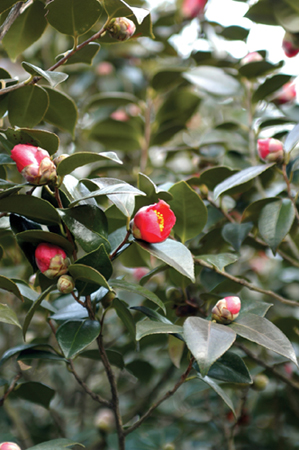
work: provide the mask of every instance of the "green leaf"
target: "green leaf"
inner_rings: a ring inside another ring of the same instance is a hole
[[[100,332],[100,325],[98,321],[86,320],[73,320],[66,322],[59,327],[56,333],[56,338],[66,358],[72,359],[97,338]]]
[[[105,9],[107,13],[110,18],[117,17],[131,17],[133,12],[133,14],[140,25],[149,14],[149,11],[142,8],[132,7],[122,0],[102,0]]]
[[[114,298],[112,304],[118,316],[122,321],[125,326],[129,332],[134,341],[135,339],[135,323],[131,313],[125,303],[117,298]]]
[[[5,352],[2,356],[0,360],[0,366],[1,366],[12,357],[25,350],[30,349],[41,347],[48,347],[52,348],[49,344],[33,343],[29,344],[24,344],[11,348]]]
[[[222,388],[213,380],[208,376],[204,376],[203,378],[199,372],[197,377],[201,380],[214,390],[222,399],[231,410],[236,415],[232,401],[230,398]]]
[[[149,335],[158,334],[183,334],[183,329],[181,326],[170,324],[152,321],[152,320],[145,319],[136,323],[136,340],[139,341],[144,337]]]
[[[268,204],[264,206],[259,217],[258,225],[259,231],[262,237],[269,246],[273,252],[275,254],[281,242],[291,229],[295,216],[294,206],[290,199],[278,199],[277,201]]]
[[[172,186],[169,191],[173,195],[173,199],[169,203],[176,217],[176,222],[174,226],[174,232],[179,236],[183,243],[192,238],[200,234],[204,227],[207,221],[207,210],[203,202],[197,193],[191,188],[188,185],[185,181],[180,181]]]
[[[0,322],[18,326],[20,328],[22,328],[19,322],[18,318],[16,314],[8,305],[4,304],[0,304]]]
[[[209,369],[208,376],[222,381],[230,383],[251,384],[252,380],[251,376],[245,364],[241,358],[233,352],[227,351],[224,355],[217,360]]]
[[[111,277],[113,269],[109,256],[105,248],[104,244],[100,244],[100,246],[96,249],[80,258],[75,261],[75,264],[83,265],[91,267],[96,270],[100,273],[107,279]]]
[[[218,167],[213,167],[202,172],[199,178],[198,184],[205,184],[208,188],[208,189],[212,191],[218,184],[237,172],[237,170],[232,170],[231,168],[224,166],[216,166]]]
[[[226,224],[225,224],[222,230],[222,235],[226,242],[230,243],[237,252],[239,251],[243,242],[246,238],[254,225],[251,223],[240,224],[236,223],[228,223]]]
[[[274,14],[277,20],[278,24],[282,26],[286,30],[292,33],[299,33],[299,27],[298,4],[296,9],[294,8],[292,3],[287,1],[281,1],[279,2],[275,2],[273,5]]]
[[[112,106],[117,107],[126,106],[130,104],[139,104],[139,99],[131,93],[123,92],[101,92],[101,93],[94,95],[90,100],[87,106],[87,109],[91,109],[106,106]]]
[[[240,85],[237,79],[228,74],[221,68],[217,67],[207,66],[202,65],[182,74],[182,76],[186,79],[192,84],[200,88],[209,93],[214,95],[225,96],[231,96],[236,94],[240,88]]]
[[[71,98],[59,91],[52,89],[48,87],[43,88],[47,93],[49,97],[49,106],[45,115],[44,120],[56,126],[64,131],[68,131],[73,136],[74,132],[78,117],[78,113],[77,108],[74,102]]]
[[[264,99],[275,92],[279,89],[291,79],[290,75],[281,74],[277,74],[270,77],[265,80],[264,83],[259,86],[254,93],[252,99],[253,102],[257,102]]]
[[[53,398],[55,394],[54,390],[45,384],[33,381],[28,381],[30,382],[19,383],[13,391],[14,396],[31,402],[42,406],[48,409],[50,407],[50,403]]]
[[[176,338],[175,336],[170,334],[168,337],[168,350],[169,356],[171,360],[175,367],[180,368],[181,361],[185,347],[185,342]]]
[[[82,290],[78,293],[81,295],[88,295],[97,290],[101,285],[110,291],[111,289],[103,275],[96,270],[91,267],[80,264],[71,264],[68,268],[69,272],[75,281],[80,281],[79,285]],[[81,281],[86,282],[83,288]]]
[[[6,130],[4,130],[4,134],[6,135],[8,140],[12,145],[12,147],[17,144],[29,144],[40,147],[47,150],[51,155],[55,153],[58,149],[59,145],[59,139],[57,135],[53,133],[43,130],[25,128],[15,129],[9,128]]]
[[[101,16],[102,10],[101,4],[96,0],[86,0],[83,2],[80,0],[55,0],[55,2],[50,2],[47,6],[48,12],[47,19],[51,25],[61,33],[76,37],[84,34],[91,29]]]
[[[229,265],[232,264],[238,260],[238,256],[233,254],[227,253],[221,253],[217,255],[212,254],[206,255],[199,255],[199,258],[211,264],[220,270],[223,271],[224,268]]]
[[[249,313],[245,316],[235,319],[237,320],[228,326],[228,327],[241,336],[281,355],[298,365],[296,355],[290,342],[284,334],[271,322],[264,318],[257,315]]]
[[[17,359],[18,361],[22,361],[35,360],[35,359],[39,360],[65,362],[65,358],[60,355],[59,354],[43,350],[27,349],[29,350],[25,350],[21,351]]]
[[[188,248],[181,243],[170,239],[168,239],[163,242],[156,244],[149,244],[140,240],[135,241],[137,245],[138,245],[151,254],[164,262],[175,269],[183,275],[189,278],[193,283],[195,279],[194,274],[194,267],[193,258],[191,253]]]
[[[115,280],[110,280],[109,283],[112,288],[116,288],[118,289],[127,291],[132,292],[146,298],[154,303],[162,309],[166,315],[166,311],[164,303],[159,299],[156,294],[155,294],[149,290],[137,284],[129,283],[123,280],[117,280],[119,279]]]
[[[247,77],[249,79],[255,78],[259,77],[264,76],[268,73],[278,69],[284,65],[284,61],[280,61],[280,62],[276,64],[272,64],[269,62],[265,60],[260,60],[262,61],[256,61],[252,62],[242,65],[239,69],[239,73],[243,76]]]
[[[293,150],[298,143],[299,141],[299,124],[297,124],[287,135],[284,144],[284,152],[289,153]]]
[[[93,59],[101,48],[100,44],[93,42],[92,42],[87,45],[75,53],[70,57],[68,58],[64,64],[64,65],[68,65],[80,63],[91,65],[92,65],[93,61]],[[58,60],[65,56],[65,55],[69,53],[70,52],[65,52],[64,54],[60,55],[55,59]]]
[[[23,62],[22,65],[25,70],[32,75],[35,76],[37,75],[42,77],[54,88],[59,84],[64,81],[68,78],[68,74],[67,74],[60,72],[50,71],[46,71],[40,68],[39,67],[27,62]]]
[[[36,85],[29,85],[16,90],[10,93],[8,104],[8,112],[9,120],[12,126],[25,127],[33,128],[35,126],[44,118],[49,105],[49,98],[45,89]]]
[[[1,1],[0,10],[0,14],[2,14],[5,10],[9,9],[14,5],[20,1],[18,0],[3,0]],[[25,2],[27,0],[20,0],[21,2]]]
[[[184,324],[184,338],[189,349],[196,359],[202,376],[204,377],[208,372],[212,364],[224,354],[229,349],[236,339],[236,333],[225,325],[219,324],[197,317],[188,317]]]
[[[144,174],[140,173],[138,175],[138,187],[142,192],[146,194],[146,198],[139,199],[137,200],[142,201],[142,205],[138,205],[138,207],[144,206],[150,203],[157,203],[160,199],[165,201],[169,201],[174,197],[169,192],[159,188],[151,179]]]
[[[47,22],[44,16],[44,4],[39,1],[34,1],[34,3],[26,9],[23,13],[19,15],[3,38],[2,42],[4,47],[10,58],[14,61],[17,57],[19,55],[41,37],[47,25]],[[2,1],[0,8],[1,10]]]
[[[56,285],[54,286],[50,286],[43,292],[40,295],[32,305],[26,315],[24,322],[23,328],[23,332],[24,342],[26,339],[26,334],[29,326],[34,314],[41,303],[47,296],[52,290],[56,289]]]
[[[172,324],[172,323],[167,317],[163,316],[156,311],[144,306],[134,306],[136,307],[131,307],[132,310],[135,310],[140,312],[144,314],[150,319],[154,321],[155,321],[167,324]]]
[[[106,353],[109,361],[111,365],[113,365],[121,369],[121,370],[125,368],[125,365],[122,354],[116,351],[112,350],[106,350]],[[87,350],[82,352],[77,356],[81,357],[99,361],[102,359],[98,350]]]
[[[238,186],[241,186],[250,181],[254,179],[259,175],[273,166],[273,163],[269,164],[266,164],[250,167],[243,170],[234,174],[216,186],[214,190],[214,194],[215,200],[221,195],[229,190]]]
[[[257,224],[260,214],[265,205],[269,204],[270,203],[278,201],[277,197],[270,197],[268,198],[264,198],[260,200],[258,200],[250,204],[249,205],[243,212],[242,218],[242,222],[246,222],[250,221],[254,223],[255,224]]]
[[[74,249],[72,244],[68,240],[62,236],[55,233],[50,232],[37,229],[33,229],[35,230],[30,230],[18,233],[17,232],[17,237],[18,243],[29,242],[37,246],[39,243],[46,242],[56,245],[60,247],[65,250],[69,257],[72,255]]]
[[[272,0],[261,0],[251,6],[245,15],[245,17],[253,21],[254,22],[260,23],[268,25],[277,25],[277,22],[274,13],[273,3]]]
[[[17,285],[10,279],[4,276],[0,275],[0,288],[13,293],[16,297],[23,301],[23,297]]]
[[[69,156],[65,159],[60,162],[57,168],[57,173],[62,177],[70,173],[74,170],[87,164],[94,163],[107,159],[122,165],[122,161],[118,157],[116,153],[112,152],[93,153],[89,152],[79,152],[73,154]]]
[[[76,445],[80,445],[80,446],[84,447],[83,445],[77,442],[73,441],[69,439],[61,438],[62,439],[57,439],[48,441],[29,448],[26,450],[64,450],[65,448],[72,447]]]
[[[45,200],[33,196],[25,195],[13,195],[6,198],[0,198],[0,212],[10,212],[18,214],[27,217],[27,218],[45,225],[55,225],[61,222],[59,215],[54,207],[50,203]]]
[[[149,362],[139,359],[135,360],[134,360],[126,365],[126,369],[130,372],[140,381],[144,383],[149,383],[151,379],[155,373],[155,369]]]

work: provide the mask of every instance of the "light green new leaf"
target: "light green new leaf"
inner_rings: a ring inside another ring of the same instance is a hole
[[[12,126],[33,128],[35,126],[44,118],[49,106],[49,97],[45,89],[36,85],[29,85],[16,90],[10,93],[8,103],[8,114],[9,120]]]
[[[4,304],[0,304],[0,322],[18,326],[20,329],[21,327],[18,318],[16,314],[9,306]]]
[[[37,75],[42,77],[54,88],[59,84],[64,81],[68,78],[68,75],[62,72],[48,71],[43,70],[37,66],[27,62],[23,62],[22,65],[25,70],[32,75]]]
[[[58,329],[56,333],[56,338],[66,358],[73,358],[96,339],[100,332],[100,325],[98,321],[88,320],[70,320],[61,325]]]

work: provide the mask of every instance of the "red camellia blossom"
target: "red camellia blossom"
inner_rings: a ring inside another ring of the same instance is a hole
[[[228,296],[218,301],[212,310],[212,317],[216,322],[224,324],[228,324],[235,320],[239,314],[241,307],[241,302],[239,297],[235,296]]]
[[[284,52],[287,57],[291,58],[295,56],[299,53],[299,39],[297,35],[287,32],[286,32],[283,39],[282,46]]]
[[[48,278],[52,279],[65,274],[68,269],[68,262],[66,254],[63,249],[55,245],[47,243],[42,243],[37,246],[35,253],[35,260],[38,267],[41,272]]]
[[[172,228],[176,222],[176,218],[173,212],[165,201],[159,199],[158,203],[141,208],[136,214],[134,218],[131,222],[131,230],[135,239],[141,239],[149,243],[158,243],[166,240],[170,233]]]
[[[288,103],[294,101],[296,98],[296,89],[295,84],[291,81],[287,83],[278,91],[278,92],[272,100],[273,103],[280,105]]]
[[[10,442],[2,442],[4,443],[0,443],[0,450],[21,450],[21,449],[16,443]]]
[[[18,144],[11,150],[11,157],[16,163],[18,170],[29,183],[36,185],[43,185],[55,180],[57,176],[55,164],[52,161],[48,152],[41,148],[32,145],[24,144]]]
[[[185,18],[187,18],[191,19],[196,17],[199,15],[203,14],[204,9],[207,2],[207,0],[184,0],[184,1],[182,5],[182,13]]]
[[[266,138],[264,139],[258,139],[257,144],[257,150],[260,158],[265,161],[270,162],[278,162],[283,160],[284,153],[283,148],[283,143],[280,141],[276,139],[272,138]]]

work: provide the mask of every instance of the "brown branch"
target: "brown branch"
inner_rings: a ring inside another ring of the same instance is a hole
[[[124,239],[112,254],[109,256],[110,260],[113,260],[116,255],[118,252],[126,243],[127,242],[131,232],[132,231],[128,230],[127,231],[126,235]]]
[[[0,28],[0,43],[4,37],[17,18],[19,17],[23,4],[23,2],[17,2],[10,11],[6,19]]]
[[[192,357],[186,370],[181,377],[172,390],[168,391],[162,398],[152,405],[146,413],[137,421],[130,427],[124,431],[124,435],[126,436],[137,429],[151,414],[159,405],[173,395],[186,380],[192,368],[192,365],[194,361],[194,357]]]
[[[22,377],[22,374],[20,373],[18,373],[14,378],[11,383],[9,387],[4,394],[0,399],[0,406],[3,406],[4,401],[5,401],[8,396],[14,389],[18,380]]]
[[[286,163],[282,164],[282,171],[283,177],[287,187],[288,198],[290,199],[293,205],[296,218],[298,225],[299,223],[299,213],[296,205],[296,201],[292,194],[291,189],[290,181],[287,175],[286,168]]]

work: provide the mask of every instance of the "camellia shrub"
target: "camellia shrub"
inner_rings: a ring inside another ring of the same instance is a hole
[[[102,450],[285,449],[298,449],[298,424],[299,378],[298,374],[299,236],[298,190],[299,186],[299,113],[295,78],[284,71],[284,61],[272,63],[263,49],[249,53],[238,59],[222,49],[232,41],[246,42],[250,30],[239,26],[225,27],[204,17],[210,2],[202,0],[172,1],[151,10],[146,0],[0,0],[0,267],[0,450],[61,450],[67,448]],[[299,11],[296,0],[260,0],[248,3],[245,16],[253,22],[282,27],[286,31],[281,46],[287,57],[298,57]],[[187,31],[191,21],[198,27],[198,49],[184,57],[175,43],[179,34]]]

